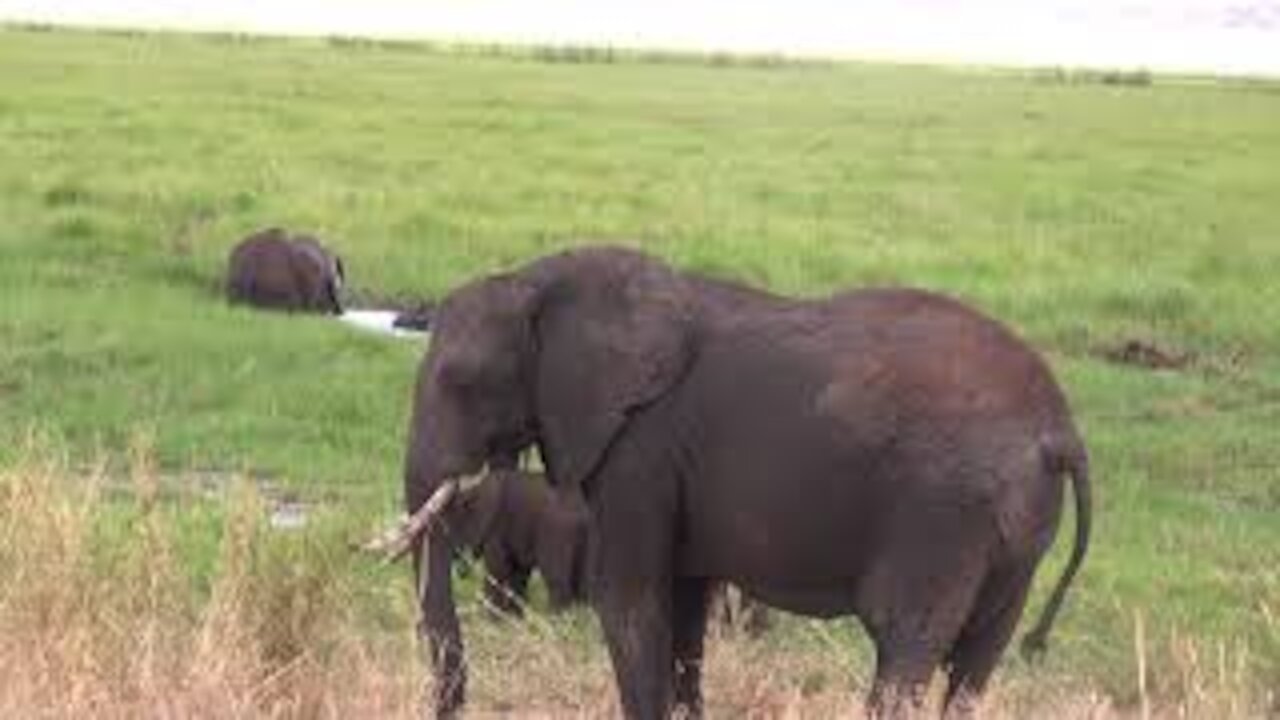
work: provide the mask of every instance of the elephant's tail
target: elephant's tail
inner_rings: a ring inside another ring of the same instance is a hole
[[[1074,439],[1069,445],[1050,454],[1052,471],[1070,473],[1075,501],[1076,532],[1074,546],[1067,566],[1058,581],[1047,604],[1033,629],[1024,636],[1021,646],[1023,656],[1032,660],[1047,651],[1047,640],[1057,614],[1064,600],[1065,595],[1085,557],[1089,543],[1091,524],[1091,488],[1088,455],[1079,440]]]

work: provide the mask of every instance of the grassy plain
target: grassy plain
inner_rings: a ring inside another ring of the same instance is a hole
[[[151,625],[195,642],[219,616],[219,585],[240,578],[226,538],[242,537],[273,565],[262,588],[223,593],[309,607],[356,645],[304,641],[255,652],[240,699],[261,710],[273,678],[315,667],[314,683],[358,660],[374,670],[370,696],[416,698],[412,677],[386,660],[409,656],[408,585],[395,573],[367,569],[335,550],[396,508],[408,393],[421,345],[366,335],[325,319],[286,317],[227,307],[217,293],[226,250],[240,235],[268,223],[315,230],[342,252],[357,296],[438,297],[454,284],[587,238],[625,239],[681,265],[807,295],[859,284],[907,283],[956,293],[1011,323],[1046,353],[1067,387],[1095,458],[1095,544],[1043,668],[1006,662],[1011,708],[1043,681],[1081,690],[1073,696],[1140,712],[1142,697],[1175,710],[1216,687],[1248,717],[1280,709],[1280,272],[1280,85],[1062,73],[619,57],[597,53],[451,53],[420,45],[71,32],[0,28],[0,468],[0,517],[11,530],[26,515],[18,488],[51,476],[36,505],[60,508],[100,461],[107,479],[128,477],[130,449],[141,442],[155,503],[113,479],[83,519],[96,543],[85,583],[132,577],[109,569],[147,541],[147,518],[162,514],[174,573],[148,582],[180,599]],[[743,677],[713,671],[712,707],[781,711],[867,676],[867,658],[854,624],[789,620],[766,643],[717,645]],[[537,639],[523,657],[482,621],[468,622],[479,648],[478,697],[496,707],[530,657],[556,657],[573,681],[539,680],[517,690],[533,704],[591,715],[608,677],[588,619],[571,615],[516,632]],[[318,504],[311,528],[295,534],[235,533],[234,492],[208,480],[236,470],[267,482],[268,490]],[[78,559],[19,556],[0,570],[0,629],[24,617],[16,567],[78,567]],[[1128,342],[1159,349],[1178,367],[1157,371],[1105,357]],[[1062,560],[1069,522],[1030,607],[1034,614]],[[154,673],[154,668],[97,659],[86,672]],[[127,606],[111,626],[128,627],[152,610]],[[256,639],[271,622],[242,625]],[[0,697],[19,708],[26,694]]]

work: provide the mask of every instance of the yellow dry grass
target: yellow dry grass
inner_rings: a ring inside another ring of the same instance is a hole
[[[102,471],[72,473],[56,459],[31,460],[0,472],[0,718],[277,718],[422,717],[425,669],[414,647],[407,600],[390,601],[391,629],[374,629],[355,610],[340,578],[272,561],[262,503],[250,486],[242,484],[226,495],[212,579],[202,587],[180,564],[175,512],[157,494],[156,475],[143,450],[135,452],[127,510],[112,524]],[[1151,658],[1139,616],[1134,637],[1116,639],[1135,647],[1134,700],[1121,703],[1082,681],[1031,670],[1000,677],[983,704],[983,718],[1248,718],[1274,716],[1276,697],[1251,687],[1243,656],[1190,639]],[[472,603],[464,606],[472,678],[469,717],[591,718],[617,716],[611,672],[588,616],[548,617],[532,612],[526,622],[492,622]],[[804,626],[818,642],[791,645],[751,640],[718,630],[709,640],[706,685],[710,718],[824,718],[858,716],[868,672],[816,624]],[[1164,690],[1154,695],[1148,680],[1158,665]],[[409,593],[408,582],[384,595],[391,598]]]

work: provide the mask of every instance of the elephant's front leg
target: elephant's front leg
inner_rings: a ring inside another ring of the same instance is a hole
[[[629,720],[660,720],[667,717],[670,708],[673,674],[671,589],[656,583],[649,583],[642,587],[626,581],[607,583],[595,601],[612,661],[624,716]]]
[[[646,445],[647,436],[638,431],[621,439],[610,455],[610,466],[596,481],[598,490],[590,500],[588,559],[591,598],[600,619],[613,664],[624,717],[628,720],[665,720],[672,711],[675,661],[675,545],[678,502],[676,479],[654,464],[664,454]]]

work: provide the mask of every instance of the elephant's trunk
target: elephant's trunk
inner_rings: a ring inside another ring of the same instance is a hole
[[[432,542],[434,531],[442,525],[438,520],[455,501],[476,491],[490,475],[486,465],[477,474],[453,477],[445,479],[416,511],[403,517],[392,527],[360,546],[361,550],[382,556],[384,562],[392,563],[412,551],[418,600],[422,612],[419,634],[428,644],[435,676],[435,710],[437,717],[448,718],[456,714],[464,702],[466,680],[463,645],[452,592],[451,561],[453,551],[448,542]]]
[[[455,718],[465,702],[467,677],[465,662],[465,650],[453,595],[450,561],[453,551],[448,542],[414,542],[413,549],[416,585],[419,590],[420,621],[417,634],[427,647],[434,680],[433,702],[435,717],[442,720]]]
[[[434,679],[434,710],[437,718],[453,718],[465,702],[466,684],[465,651],[453,595],[451,565],[454,551],[447,524],[436,521],[462,493],[469,492],[480,485],[488,473],[485,468],[478,475],[446,478],[410,517],[411,521],[404,526],[407,531],[400,534],[413,554],[416,585],[421,617],[418,634],[427,643]],[[419,522],[411,522],[414,517],[420,517]]]

